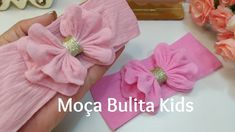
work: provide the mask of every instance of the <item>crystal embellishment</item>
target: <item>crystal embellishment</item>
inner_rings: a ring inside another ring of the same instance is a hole
[[[166,82],[168,77],[167,76],[165,72],[162,68],[158,67],[155,68],[155,69],[151,71],[159,83],[162,84]]]
[[[63,42],[64,47],[69,51],[72,56],[76,56],[83,52],[83,50],[81,46],[80,46],[78,41],[73,36],[69,36],[65,38]]]

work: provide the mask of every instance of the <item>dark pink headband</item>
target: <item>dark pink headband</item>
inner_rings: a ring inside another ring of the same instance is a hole
[[[147,102],[150,101],[154,103],[155,108],[159,108],[159,102],[160,98],[166,99],[180,92],[185,93],[191,91],[196,81],[208,75],[216,70],[222,66],[219,60],[197,41],[191,34],[187,34],[182,38],[171,45],[163,44],[159,44],[156,48],[151,56],[145,59],[140,61],[136,60],[131,61],[127,64],[118,72],[107,76],[102,79],[93,87],[91,91],[94,101],[99,101],[103,105],[101,114],[108,125],[112,129],[116,129],[123,125],[136,116],[141,113],[140,111],[136,112],[122,112],[118,111],[114,112],[109,112],[107,108],[108,102],[108,98],[115,98],[119,102],[126,102],[129,97],[136,98]]]

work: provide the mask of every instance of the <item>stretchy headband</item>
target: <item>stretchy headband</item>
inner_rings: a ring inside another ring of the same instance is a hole
[[[117,111],[113,112],[108,111],[108,98],[115,98],[117,102],[121,102],[123,104],[129,100],[129,97],[135,98],[138,100],[142,100],[146,102],[153,102],[155,108],[159,107],[160,98],[166,99],[175,94],[179,92],[188,92],[192,90],[193,86],[197,80],[204,77],[208,75],[217,69],[221,67],[221,64],[214,55],[213,55],[196,40],[191,34],[188,34],[176,42],[172,45],[163,44],[159,44],[156,48],[151,56],[146,59],[140,61],[136,60],[131,61],[127,64],[118,72],[107,76],[98,81],[95,86],[91,89],[91,93],[94,99],[94,101],[98,101],[102,103],[102,110],[101,114],[104,119],[108,125],[112,129],[116,129],[123,125],[133,118],[141,113],[139,109],[126,112]]]
[[[114,60],[115,56],[114,52],[116,51],[131,39],[137,36],[139,32],[136,18],[131,10],[125,0],[90,0],[80,6],[76,5],[68,7],[65,11],[63,15],[50,25],[46,27],[39,24],[35,24],[28,30],[28,36],[24,37],[17,41],[0,47],[0,60],[1,64],[0,69],[0,114],[0,130],[6,132],[16,131],[21,127],[42,107],[57,93],[61,93],[62,95],[69,96],[76,94],[79,88],[83,84],[87,74],[87,69],[95,64],[104,65],[110,65]]]

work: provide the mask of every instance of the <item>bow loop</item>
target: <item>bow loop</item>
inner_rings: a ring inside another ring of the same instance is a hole
[[[124,97],[127,98],[131,97],[143,100],[147,102],[150,101],[154,103],[155,107],[159,106],[159,104],[163,87],[164,86],[179,92],[186,92],[189,90],[191,90],[196,80],[195,77],[198,71],[198,67],[185,55],[184,49],[172,49],[169,45],[161,44],[154,50],[154,54],[148,59],[151,60],[152,67],[155,69],[150,69],[149,66],[144,66],[144,62],[138,61],[132,61],[127,64],[121,71],[121,92]]]
[[[25,61],[28,70],[25,71],[25,76],[30,82],[34,83],[48,87],[65,95],[70,96],[77,92],[79,86],[83,84],[86,76],[86,69],[77,59],[72,56],[62,44],[62,42],[57,38],[43,26],[39,24],[35,24],[28,30],[29,37],[23,38],[23,41],[27,41],[27,43],[19,43],[18,48],[22,55]]]
[[[121,71],[121,78],[122,76],[121,85],[121,89],[122,95],[126,98],[132,97],[141,100],[154,102],[154,103],[156,107],[159,103],[160,99],[160,85],[157,84],[154,77],[148,69],[139,61],[132,61],[125,65],[124,67]]]
[[[167,86],[170,87],[170,88],[180,92],[185,92],[189,91],[193,88],[194,82],[195,84],[196,78],[195,77],[198,71],[198,68],[196,64],[190,60],[185,53],[185,49],[174,49],[169,46],[165,44],[161,44],[155,49],[153,57],[156,63],[155,65],[157,65],[161,67],[166,73],[168,78],[166,81]]]
[[[67,8],[66,7],[65,13],[62,17],[60,24],[60,27],[61,33],[64,37],[68,36],[72,36],[76,38],[80,45],[83,49],[83,52],[85,56],[84,58],[87,60],[92,61],[97,64],[103,64],[107,65],[111,64],[114,60],[115,56],[112,46],[110,44],[111,41],[114,36],[108,24],[105,23],[103,19],[101,14],[99,12],[89,11],[88,11],[77,5],[74,6],[71,6]]]

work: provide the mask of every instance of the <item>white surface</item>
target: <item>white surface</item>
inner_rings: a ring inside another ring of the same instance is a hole
[[[194,102],[194,111],[191,113],[179,113],[175,112],[173,113],[161,112],[154,116],[152,116],[145,114],[140,115],[119,129],[118,132],[141,132],[145,131],[152,132],[208,132],[234,132],[235,130],[235,64],[224,63],[226,67],[203,79],[198,81],[191,93],[185,96],[186,100]],[[129,59],[141,59],[146,57],[151,54],[155,46],[160,42],[172,43],[188,32],[191,32],[204,45],[214,52],[213,45],[216,39],[215,38],[215,34],[208,30],[195,26],[191,21],[187,13],[185,19],[182,21],[144,21],[139,22],[141,33],[141,35],[128,43],[124,52],[115,64],[109,71],[108,73],[112,73],[119,70]],[[109,132],[110,130],[101,117],[99,113],[92,113],[92,117],[86,117],[84,113],[70,113],[65,119],[54,131],[57,132]],[[36,9],[33,7],[29,7],[25,10],[19,10],[15,8],[11,8],[10,10],[4,12],[0,12],[0,33],[2,33],[19,20],[36,16],[54,9],[59,13],[61,13],[66,5],[77,2],[76,0],[57,0],[51,9],[45,10]],[[87,94],[83,101],[92,100],[90,94]],[[179,99],[182,95],[173,96],[174,99]]]

